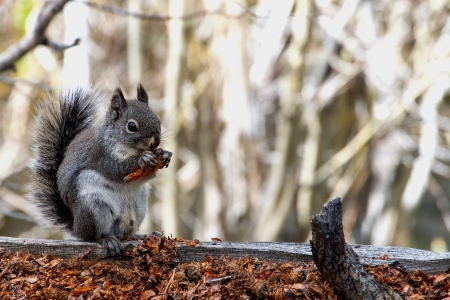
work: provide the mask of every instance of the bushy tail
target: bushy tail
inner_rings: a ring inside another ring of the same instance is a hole
[[[59,193],[57,182],[57,171],[64,157],[64,153],[66,148],[76,135],[80,132],[94,124],[96,115],[98,111],[96,97],[95,92],[87,92],[79,88],[65,91],[60,94],[59,101],[53,97],[48,97],[46,102],[39,105],[32,138],[32,159],[30,163],[31,174],[31,183],[29,187],[29,196],[34,204],[38,207],[44,219],[51,225],[57,226],[64,230],[71,231],[73,227],[73,216],[70,209],[63,201]]]

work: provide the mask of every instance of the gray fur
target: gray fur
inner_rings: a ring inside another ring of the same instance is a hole
[[[138,91],[138,100],[125,100],[120,89],[116,89],[111,99],[109,111],[100,126],[96,126],[95,122],[98,117],[97,97],[98,93],[79,90],[63,92],[59,102],[51,101],[40,107],[35,127],[32,169],[31,198],[43,212],[44,217],[76,237],[84,240],[102,242],[113,254],[117,254],[122,250],[118,239],[132,238],[138,229],[145,215],[149,187],[147,181],[155,176],[151,175],[133,182],[125,183],[124,178],[144,163],[151,163],[148,153],[158,147],[160,139],[160,120],[146,104],[148,96],[140,85]],[[131,120],[139,129],[133,132],[126,128]],[[171,153],[161,149],[156,150],[165,152],[170,161]]]

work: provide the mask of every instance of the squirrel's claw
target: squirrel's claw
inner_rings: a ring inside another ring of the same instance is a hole
[[[155,150],[154,154],[160,158],[163,165],[163,166],[167,168],[168,167],[171,160],[172,154],[173,153],[160,148],[159,148]]]
[[[138,161],[139,166],[142,168],[146,167],[144,166],[147,165],[148,165],[152,167],[158,164],[155,153],[146,150],[142,152],[140,157]]]
[[[109,236],[100,240],[100,243],[104,248],[108,256],[110,256],[115,257],[120,255],[123,253],[124,249],[122,244],[118,238],[114,236]]]
[[[146,167],[145,166],[145,162],[141,156],[138,161],[139,166],[142,168]]]
[[[161,160],[163,164],[166,168],[168,167],[171,160],[172,154],[172,153],[168,151],[164,151],[164,153],[161,159]]]

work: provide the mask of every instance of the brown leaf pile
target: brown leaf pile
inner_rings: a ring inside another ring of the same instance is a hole
[[[159,299],[340,299],[321,278],[319,271],[312,263],[306,266],[289,263],[281,263],[277,264],[248,257],[234,260],[224,256],[219,259],[208,257],[202,262],[195,262],[180,264],[176,258],[176,244],[181,242],[194,247],[197,242],[179,240],[166,237],[148,237],[143,243],[136,246],[131,254],[133,260],[92,260],[84,259],[89,252],[83,253],[78,257],[70,260],[59,259],[48,255],[36,257],[22,252],[12,253],[0,248],[0,299]],[[412,273],[381,266],[367,269],[378,281],[391,286],[406,299],[447,299],[450,286],[450,275],[427,275],[419,271]]]
[[[450,300],[450,274],[428,275],[419,270],[412,272],[408,272],[400,268],[394,269],[387,266],[378,266],[376,267],[368,268],[367,270],[369,274],[373,275],[378,282],[391,286],[401,297],[408,300],[431,299]]]

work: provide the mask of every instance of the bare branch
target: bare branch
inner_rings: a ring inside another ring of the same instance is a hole
[[[46,38],[45,31],[53,17],[59,12],[69,0],[55,0],[53,1],[48,1],[39,15],[34,30],[26,35],[17,43],[11,46],[4,52],[0,56],[0,73],[9,69],[14,69],[14,63],[32,49],[41,44],[49,46],[55,50],[64,50],[79,44],[79,39],[76,39],[72,44],[66,45],[53,42]],[[91,2],[79,1],[74,1],[88,6],[114,14],[124,16],[130,16],[144,20],[151,21],[166,21],[175,19],[188,20],[209,15],[221,15],[229,19],[237,19],[242,18],[248,15],[254,18],[270,18],[270,16],[259,16],[252,12],[249,8],[242,5],[242,12],[235,15],[230,15],[221,10],[215,10],[211,11],[205,10],[199,10],[189,14],[178,16],[168,16],[154,15],[131,12],[114,6]],[[285,18],[303,17],[306,18],[312,18],[318,16],[317,15],[307,15],[303,16],[297,15],[289,15]],[[0,13],[4,12],[5,8],[1,9]]]
[[[24,213],[15,211],[12,211],[6,208],[2,205],[0,205],[0,213],[11,218],[28,222],[33,223],[35,222],[34,218]]]
[[[220,10],[209,11],[207,10],[199,10],[185,15],[177,16],[167,16],[162,15],[150,14],[137,13],[128,11],[116,6],[114,6],[92,2],[78,1],[74,1],[76,2],[84,4],[96,9],[104,11],[110,13],[122,16],[131,16],[142,20],[151,21],[157,21],[180,20],[189,20],[193,19],[207,15],[222,15],[228,18],[238,19],[243,17],[249,13],[245,11],[239,14],[231,16],[226,14],[224,11]]]
[[[64,6],[69,0],[56,0],[47,2],[37,18],[36,25],[32,32],[28,33],[17,43],[11,46],[4,52],[0,56],[0,73],[6,70],[14,68],[14,63],[18,60],[25,54],[38,45],[41,44],[49,43],[45,35],[45,31],[51,21],[56,14],[62,10]]]
[[[14,86],[15,85],[18,83],[26,84],[34,87],[35,88],[49,92],[52,90],[50,86],[42,82],[37,82],[25,79],[12,78],[5,76],[1,76],[0,74],[0,82],[2,82],[8,85]]]
[[[52,41],[48,40],[50,39],[45,39],[43,43],[42,44],[50,47],[54,50],[57,51],[62,51],[75,46],[79,44],[80,42],[80,38],[76,38],[73,43],[69,44],[64,44]]]
[[[208,15],[220,15],[228,19],[239,19],[244,17],[248,15],[256,19],[266,19],[274,17],[272,16],[260,16],[251,11],[249,8],[243,5],[239,4],[242,8],[243,11],[240,13],[235,15],[231,15],[222,10],[200,10],[184,15],[178,16],[174,16],[151,14],[147,14],[131,12],[123,9],[119,7],[110,5],[84,1],[74,0],[74,2],[81,3],[89,6],[96,9],[104,11],[110,13],[123,16],[131,16],[142,20],[151,21],[157,21],[182,20],[190,20]],[[288,15],[281,18],[294,18],[298,17],[309,18],[314,18],[324,13],[317,13],[319,14],[307,15]]]

